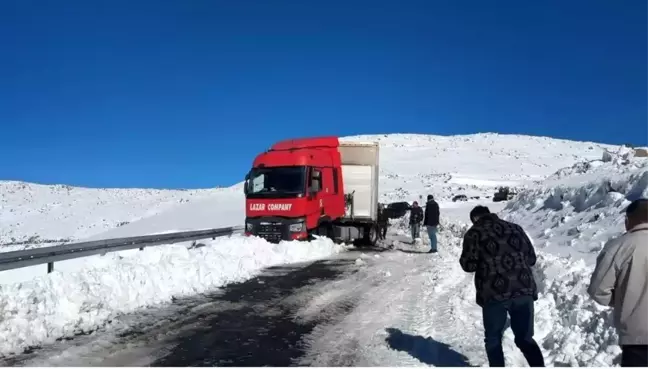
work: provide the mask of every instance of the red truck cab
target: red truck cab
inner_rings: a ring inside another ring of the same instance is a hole
[[[341,144],[337,137],[318,137],[286,140],[276,143],[268,150],[258,155],[245,179],[246,211],[245,234],[259,236],[273,243],[283,240],[304,240],[315,234],[323,235],[337,240],[352,240],[364,237],[372,238],[377,210],[377,144]],[[349,176],[345,187],[345,176]],[[345,156],[348,162],[345,166]]]
[[[340,179],[340,155],[337,149],[339,143],[337,137],[319,137],[321,138],[287,140],[275,144],[267,151],[258,155],[254,160],[252,168],[246,177],[245,191],[246,195],[246,233],[257,235],[272,241],[299,239],[307,239],[310,230],[317,228],[323,220],[337,219],[345,215],[344,196]]]

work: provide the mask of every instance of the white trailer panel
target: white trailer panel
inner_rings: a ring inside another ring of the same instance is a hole
[[[342,178],[345,194],[349,194],[353,193],[353,214],[347,213],[347,218],[351,218],[359,220],[377,220],[378,203],[379,161],[379,145],[375,142],[340,142],[339,150],[341,155],[342,173]]]

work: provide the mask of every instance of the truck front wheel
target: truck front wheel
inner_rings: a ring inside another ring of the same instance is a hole
[[[332,239],[334,238],[334,233],[332,224],[327,222],[323,222],[316,228],[309,232],[309,240],[312,240],[316,239],[312,236],[315,235],[326,237]]]
[[[363,245],[365,246],[369,246],[370,247],[375,246],[378,240],[378,230],[376,226],[374,225],[369,225],[371,226],[366,226],[364,229],[364,237],[362,241]]]

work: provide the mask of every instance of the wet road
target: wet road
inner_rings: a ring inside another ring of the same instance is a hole
[[[239,284],[228,286],[223,295],[211,297],[219,301],[239,304],[240,306],[211,314],[202,314],[196,317],[200,322],[200,328],[174,337],[177,345],[151,364],[155,366],[290,366],[294,360],[303,354],[304,348],[300,343],[302,337],[311,332],[318,322],[299,323],[293,317],[298,306],[283,298],[291,295],[301,288],[326,280],[332,280],[341,276],[346,266],[351,265],[349,260],[318,262],[301,269],[291,270],[285,267],[275,268],[275,271],[288,273],[280,276],[264,276]]]
[[[131,315],[116,317],[109,326],[89,335],[81,336],[46,347],[36,348],[30,352],[0,361],[0,365],[29,366],[252,366],[286,366],[295,365],[295,360],[301,357],[306,349],[303,340],[321,321],[342,318],[345,312],[354,307],[351,301],[332,302],[319,312],[321,319],[297,319],[298,312],[310,298],[309,294],[326,284],[344,278],[348,278],[357,271],[352,254],[344,257],[307,264],[273,267],[266,270],[259,276],[245,282],[229,285],[211,294],[176,300],[167,306],[143,310]],[[330,314],[325,313],[327,308],[332,310]]]

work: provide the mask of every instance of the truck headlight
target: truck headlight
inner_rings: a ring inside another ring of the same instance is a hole
[[[253,228],[253,224],[251,223],[246,223],[246,230],[247,232],[251,232]]]
[[[302,222],[298,223],[289,225],[289,231],[292,232],[302,232],[304,229],[304,223]]]

